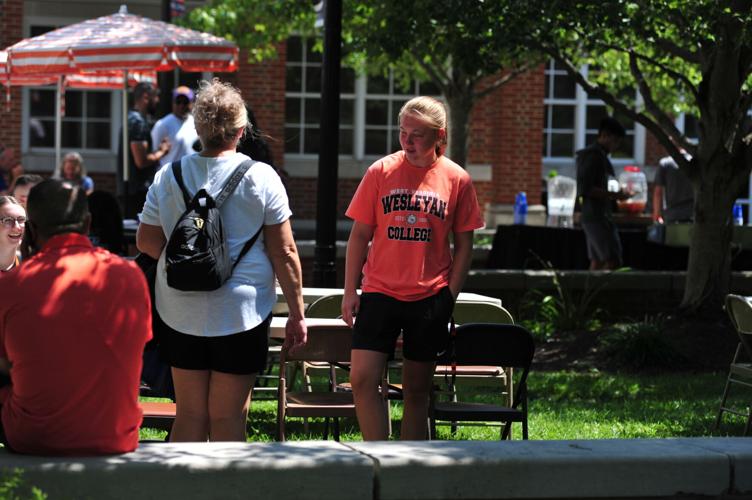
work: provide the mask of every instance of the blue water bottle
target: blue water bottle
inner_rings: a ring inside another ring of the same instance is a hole
[[[743,213],[741,204],[735,203],[733,207],[733,221],[734,225],[740,226],[744,224]]]
[[[513,224],[526,224],[526,219],[528,207],[527,205],[526,192],[518,192],[515,198],[513,218]]]

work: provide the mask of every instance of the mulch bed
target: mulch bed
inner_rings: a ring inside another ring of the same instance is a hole
[[[728,319],[706,320],[674,316],[666,319],[663,325],[663,338],[679,355],[681,360],[660,368],[660,370],[691,371],[723,371],[727,370],[738,343],[738,338]],[[614,366],[613,360],[605,351],[599,339],[604,334],[605,330],[599,331],[579,331],[558,333],[546,341],[537,343],[533,369],[538,370],[570,370],[585,371],[595,369],[615,372],[623,367]]]

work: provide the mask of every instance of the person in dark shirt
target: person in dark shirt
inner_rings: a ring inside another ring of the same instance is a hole
[[[631,194],[621,190],[614,192],[608,190],[608,180],[616,176],[608,155],[618,149],[626,133],[624,128],[615,118],[607,117],[601,121],[596,142],[576,153],[577,177],[577,187],[581,205],[581,225],[585,234],[591,270],[603,270],[614,269],[622,264],[622,249],[617,228],[612,219],[611,204],[612,200],[621,200],[629,198]]]
[[[126,218],[135,218],[142,208],[148,191],[161,160],[170,150],[170,142],[165,138],[156,150],[152,152],[151,137],[151,129],[153,125],[149,120],[151,115],[156,111],[159,100],[158,90],[151,83],[141,81],[133,90],[134,106],[128,113],[127,121],[128,131],[128,182],[123,180],[122,171],[122,138],[120,147],[118,165],[121,183],[119,193],[123,201],[123,211]]]
[[[693,218],[694,196],[694,190],[690,180],[679,168],[675,160],[669,156],[660,159],[654,182],[653,205],[653,221],[660,223],[691,222]]]
[[[238,144],[237,151],[247,155],[252,159],[272,166],[281,179],[286,191],[290,192],[288,188],[289,174],[283,168],[275,165],[270,148],[266,140],[269,137],[259,128],[252,109],[246,105],[250,129],[244,135]]]

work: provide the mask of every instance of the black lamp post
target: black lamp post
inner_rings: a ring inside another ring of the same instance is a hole
[[[314,287],[336,287],[336,232],[337,210],[338,160],[341,40],[342,0],[325,0],[324,5],[324,49],[323,58],[320,133],[320,148],[318,170],[316,241],[314,260]]]

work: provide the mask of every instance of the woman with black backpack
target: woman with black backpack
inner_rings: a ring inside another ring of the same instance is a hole
[[[209,441],[245,440],[246,420],[256,374],[265,368],[268,346],[268,332],[273,305],[276,301],[275,274],[287,300],[290,312],[285,343],[291,347],[305,343],[306,331],[303,310],[301,267],[289,220],[291,213],[285,189],[273,168],[237,152],[237,144],[247,130],[248,120],[245,104],[238,90],[215,79],[211,82],[202,82],[194,104],[194,121],[202,146],[201,152],[185,156],[176,164],[164,166],[156,175],[140,217],[137,239],[138,250],[159,260],[155,286],[156,309],[167,327],[160,342],[163,354],[172,368],[177,406],[176,419],[170,435],[171,441]]]

